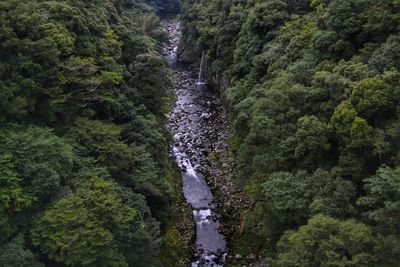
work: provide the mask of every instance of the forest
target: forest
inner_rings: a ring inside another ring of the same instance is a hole
[[[140,1],[104,0],[2,0],[0,4],[0,233],[0,267],[85,266],[157,266],[162,235],[169,220],[174,201],[171,162],[168,155],[170,134],[165,127],[165,115],[171,104],[171,78],[162,56],[162,44],[166,38],[158,17],[153,14],[150,6]]]
[[[186,62],[194,61],[206,50],[208,66],[208,79],[221,94],[229,109],[234,129],[230,144],[235,154],[237,181],[254,202],[253,207],[242,214],[243,224],[242,231],[231,238],[231,253],[247,255],[256,251],[270,258],[270,266],[295,267],[330,266],[399,266],[400,256],[400,2],[396,0],[314,0],[310,1],[274,0],[185,0],[181,19],[183,24],[183,42],[179,53]],[[238,262],[228,266],[241,266]]]
[[[182,267],[194,257],[190,248],[182,244],[183,230],[176,224],[185,222],[181,208],[183,200],[180,171],[170,156],[173,135],[167,125],[167,115],[175,103],[173,72],[167,65],[163,52],[168,39],[161,18],[179,17],[183,37],[177,53],[181,62],[199,66],[203,52],[208,85],[220,96],[227,111],[232,131],[229,141],[234,163],[234,182],[252,204],[231,218],[240,218],[239,227],[226,237],[229,256],[225,266],[318,267],[400,267],[400,1],[396,0],[16,0],[1,0],[0,5],[0,267]],[[248,258],[262,259],[263,265],[247,265]]]

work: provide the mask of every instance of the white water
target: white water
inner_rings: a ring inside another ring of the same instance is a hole
[[[198,78],[198,80],[196,84],[199,85],[205,85],[206,83],[204,79],[203,81],[203,75],[205,60],[205,52],[203,49],[201,60],[199,71]]]

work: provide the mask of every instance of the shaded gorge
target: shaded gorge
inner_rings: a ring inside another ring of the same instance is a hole
[[[172,153],[182,171],[183,190],[186,200],[191,206],[193,210],[193,217],[196,223],[196,230],[195,253],[192,266],[223,266],[227,252],[225,237],[219,231],[218,215],[213,204],[214,198],[204,176],[204,171],[207,160],[205,149],[206,144],[212,142],[207,134],[207,130],[211,127],[214,114],[215,96],[210,93],[204,80],[204,54],[198,73],[187,66],[179,63],[177,56],[177,48],[181,39],[180,25],[178,21],[172,20],[164,22],[165,28],[169,35],[170,41],[165,53],[165,57],[174,72],[174,77],[176,100],[175,106],[169,116],[169,126],[174,135]]]

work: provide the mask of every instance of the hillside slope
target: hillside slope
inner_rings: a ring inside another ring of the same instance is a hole
[[[171,106],[171,84],[170,73],[164,63],[161,44],[166,38],[158,18],[148,12],[149,7],[140,1],[107,0],[101,1],[66,0],[57,1],[37,0],[6,0],[0,2],[0,221],[0,266],[14,267],[55,266],[157,266],[160,240],[171,215],[174,201],[173,172],[168,154],[170,137],[165,127],[165,114]]]
[[[400,146],[400,5],[399,1],[340,0],[287,1],[281,0],[185,0],[182,17],[184,40],[179,52],[185,61],[194,61],[205,50],[207,55],[209,80],[221,93],[231,111],[235,132],[231,145],[236,154],[237,182],[253,200],[253,208],[242,213],[242,229],[230,241],[231,253],[238,254],[230,266],[240,266],[252,261],[255,254],[271,259],[271,266],[397,266],[400,259],[400,234],[399,230]]]

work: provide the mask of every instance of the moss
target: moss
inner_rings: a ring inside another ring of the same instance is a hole
[[[235,153],[236,155],[236,153],[240,147],[240,145],[244,142],[243,137],[236,133],[235,134],[231,136],[231,137],[228,141],[228,145],[231,151]]]
[[[180,267],[180,266],[184,267],[186,265],[183,263],[178,263],[181,261],[186,259],[183,258],[189,258],[191,254],[187,255],[181,255],[185,250],[184,243],[181,238],[180,234],[175,224],[171,223],[167,229],[165,234],[163,238],[161,246],[160,259],[164,267],[165,266],[175,266]]]
[[[168,179],[173,186],[173,200],[170,219],[164,231],[159,257],[163,267],[181,267],[188,266],[192,255],[191,242],[192,235],[194,234],[194,228],[191,210],[187,205],[184,199],[180,171],[172,160],[167,172]]]
[[[264,243],[264,239],[262,238],[262,234],[255,231],[244,231],[244,232],[236,234],[232,237],[232,239],[230,243],[231,247],[231,251],[232,255],[239,254],[243,256],[246,256],[250,254],[260,250],[265,244]]]
[[[251,182],[247,185],[245,185],[244,192],[249,196],[253,198],[259,194],[260,192],[261,185],[257,182]]]
[[[240,232],[236,232],[228,241],[230,246],[230,255],[233,257],[238,254],[242,256],[241,260],[231,259],[226,265],[226,267],[232,267],[247,265],[246,258],[251,255],[255,254],[264,258],[269,257],[274,254],[274,247],[271,241],[272,236],[266,228],[270,227],[261,223],[258,223],[269,219],[265,217],[265,205],[261,203],[255,205],[254,210],[243,212],[243,219]]]
[[[230,253],[233,258],[238,254],[242,256],[241,260],[232,259],[227,262],[226,267],[232,267],[243,266],[246,262],[246,257],[252,254],[256,253],[261,255],[265,253],[259,250],[264,247],[264,239],[260,237],[260,234],[255,231],[244,231],[241,233],[237,233],[233,235],[229,243],[231,247],[230,248]]]
[[[218,157],[216,153],[214,151],[210,151],[212,152],[209,152],[208,157],[209,161],[218,161]]]

